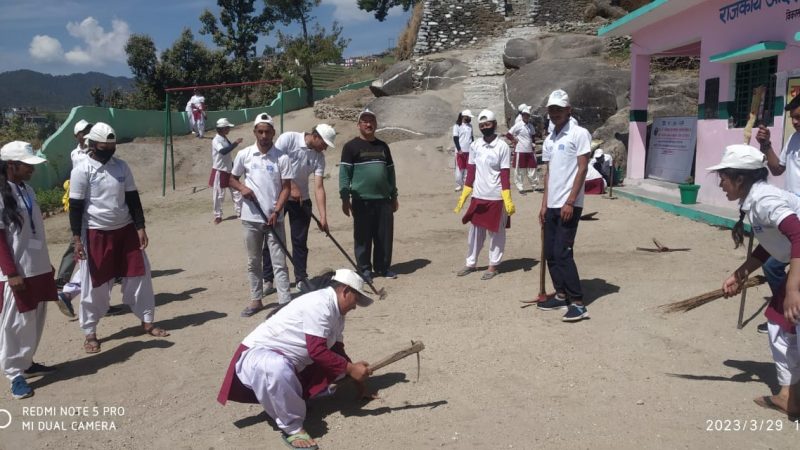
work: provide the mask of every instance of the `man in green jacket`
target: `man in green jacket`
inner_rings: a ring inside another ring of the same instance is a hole
[[[340,165],[340,194],[342,201],[342,211],[348,217],[352,211],[354,222],[354,251],[359,271],[364,278],[370,280],[374,275],[394,279],[398,275],[390,270],[393,240],[393,215],[399,208],[394,166],[389,146],[381,140],[376,138],[377,120],[376,115],[366,108],[359,116],[357,125],[360,135],[344,145]]]

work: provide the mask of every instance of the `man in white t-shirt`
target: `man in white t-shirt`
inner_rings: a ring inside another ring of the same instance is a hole
[[[225,118],[220,118],[216,123],[216,128],[217,134],[212,141],[212,168],[209,180],[209,185],[212,189],[214,223],[219,224],[222,220],[222,204],[224,200],[226,189],[230,190],[230,194],[234,204],[235,213],[240,216],[242,200],[239,192],[230,187],[230,178],[233,165],[232,151],[244,140],[239,138],[232,142],[228,140],[227,136],[234,125]]]
[[[573,322],[588,318],[588,312],[583,302],[583,295],[576,265],[573,256],[573,249],[584,200],[584,185],[591,153],[591,134],[571,120],[571,108],[568,95],[562,90],[555,90],[548,97],[547,108],[553,130],[546,138],[543,144],[543,160],[549,164],[545,176],[545,188],[539,216],[540,222],[544,228],[544,243],[546,259],[556,295],[537,305],[540,310],[568,309],[562,321]]]
[[[100,342],[97,338],[96,330],[100,319],[108,312],[111,290],[116,277],[122,279],[122,300],[141,321],[144,331],[152,336],[164,337],[170,334],[153,324],[155,304],[149,261],[144,251],[149,241],[146,231],[143,209],[131,170],[124,161],[113,156],[116,148],[116,134],[112,127],[99,121],[88,134],[89,157],[81,159],[70,174],[70,222],[76,254],[80,261],[81,285],[79,319],[81,328],[85,336],[84,349],[88,354],[100,352]]]
[[[506,134],[506,138],[512,142],[513,151],[511,160],[514,171],[514,182],[520,195],[525,195],[524,188],[524,179],[526,175],[532,190],[536,188],[536,169],[537,165],[533,147],[533,142],[534,130],[531,121],[531,112],[529,107],[525,107],[520,114],[521,120],[517,122],[510,128]]]
[[[789,113],[792,125],[795,130],[784,146],[779,156],[775,152],[772,146],[770,130],[764,124],[760,125],[756,137],[762,152],[767,156],[767,165],[772,175],[777,176],[784,175],[784,189],[800,197],[800,95],[797,95],[783,109]],[[762,268],[773,296],[777,295],[778,291],[786,276],[786,270],[787,264],[771,257],[763,264]],[[767,333],[768,329],[765,323],[758,326],[758,332]]]
[[[346,315],[358,306],[365,307],[373,303],[364,290],[364,280],[350,269],[340,269],[335,272],[330,286],[301,296],[269,318],[246,336],[232,358],[217,400],[224,405],[228,400],[244,403],[259,403],[282,431],[284,441],[291,447],[316,447],[316,443],[305,430],[306,400],[334,392],[330,384],[348,376],[357,383],[361,398],[365,397],[367,392],[365,382],[372,373],[367,363],[362,361],[353,363],[344,350],[343,335]]]
[[[306,285],[308,252],[307,242],[312,212],[312,203],[310,199],[309,178],[314,175],[314,191],[319,217],[321,231],[328,231],[326,196],[324,185],[325,157],[323,152],[328,148],[334,148],[336,132],[330,125],[320,123],[310,132],[284,132],[273,145],[287,154],[291,158],[294,175],[291,185],[290,195],[285,207],[285,212],[289,217],[289,222],[292,246],[292,259],[297,290],[301,292],[307,292],[312,288]],[[267,284],[274,279],[274,275],[270,269],[271,265],[269,251],[264,251],[264,279]]]
[[[290,157],[284,152],[273,145],[275,131],[272,118],[266,113],[257,114],[254,124],[254,132],[256,143],[240,151],[234,161],[230,186],[241,193],[243,202],[240,216],[245,234],[245,243],[248,259],[248,275],[250,287],[250,305],[241,312],[242,317],[248,317],[263,309],[262,298],[264,294],[263,285],[263,252],[265,240],[269,250],[280,304],[285,304],[291,301],[288,273],[285,255],[277,239],[285,243],[285,236],[283,224],[283,209],[290,193],[290,184],[294,176]],[[240,181],[241,176],[245,177],[244,182]]]

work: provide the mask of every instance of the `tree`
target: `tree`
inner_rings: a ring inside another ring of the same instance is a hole
[[[90,95],[93,100],[94,106],[100,107],[104,105],[103,104],[105,99],[101,87],[95,86],[90,89]]]
[[[125,47],[125,51],[127,55],[127,62],[133,74],[137,91],[130,96],[130,107],[138,109],[163,109],[163,83],[157,76],[159,65],[155,44],[150,36],[133,34],[128,40]]]
[[[378,21],[384,21],[387,16],[389,9],[396,7],[402,7],[403,11],[407,11],[414,5],[421,0],[357,0],[357,4],[359,9],[369,12],[375,12],[375,16]]]
[[[344,50],[349,43],[349,39],[341,37],[342,27],[335,21],[329,34],[323,27],[316,25],[310,34],[308,25],[315,19],[311,14],[312,9],[320,5],[320,0],[264,0],[267,8],[276,19],[286,25],[296,22],[301,25],[302,35],[294,36],[278,32],[278,45],[283,50],[282,57],[290,64],[294,63],[300,66],[301,76],[307,91],[307,104],[311,106],[314,102],[312,68],[320,64],[340,61]]]
[[[234,59],[239,60],[250,61],[256,57],[256,44],[261,34],[267,34],[272,30],[274,19],[271,9],[265,8],[260,14],[254,15],[255,10],[254,6],[255,0],[216,0],[221,10],[219,20],[207,8],[200,17],[201,26],[200,33],[204,35],[210,35],[215,43]]]

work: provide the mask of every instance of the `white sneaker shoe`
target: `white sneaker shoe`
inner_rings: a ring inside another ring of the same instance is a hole
[[[456,192],[458,192],[462,190],[463,189],[462,186],[456,186],[454,190]]]

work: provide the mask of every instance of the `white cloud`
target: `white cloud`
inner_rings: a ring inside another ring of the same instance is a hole
[[[369,13],[363,10],[359,9],[355,0],[322,0],[321,4],[326,5],[330,5],[335,7],[333,15],[336,20],[343,23],[347,23],[358,22],[368,20],[374,20],[373,13]]]
[[[71,22],[67,23],[67,29],[70,35],[83,41],[84,45],[75,47],[64,55],[69,63],[77,65],[103,65],[109,62],[124,62],[126,58],[124,47],[131,34],[128,23],[116,19],[112,20],[112,29],[107,33],[94,17],[88,17],[79,23]]]
[[[35,59],[46,62],[57,61],[61,60],[63,57],[63,49],[60,42],[55,38],[45,35],[36,35],[32,40],[29,47],[29,54]]]

